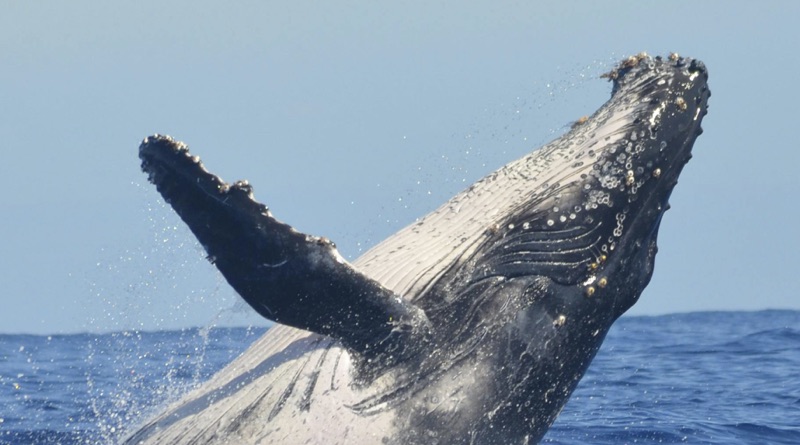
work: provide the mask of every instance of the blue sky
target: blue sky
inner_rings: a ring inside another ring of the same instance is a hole
[[[28,2],[8,1],[0,15],[0,175],[7,186],[0,196],[0,279],[4,309],[0,313],[0,333],[48,333],[170,328],[259,322],[206,261],[199,246],[138,170],[137,147],[143,137],[159,131],[187,142],[208,168],[229,181],[248,178],[276,216],[301,230],[332,238],[349,259],[429,211],[471,182],[565,132],[571,121],[595,111],[609,96],[610,85],[597,77],[622,57],[642,51],[664,55],[671,51],[702,59],[710,69],[711,106],[691,161],[684,171],[661,227],[655,276],[631,314],[654,314],[703,310],[799,309],[793,261],[800,250],[797,203],[800,154],[796,140],[799,60],[797,50],[800,2],[711,2],[388,2],[217,2]]]

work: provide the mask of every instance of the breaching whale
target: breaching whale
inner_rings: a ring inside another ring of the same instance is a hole
[[[530,444],[541,440],[594,357],[612,323],[636,302],[653,274],[658,228],[681,170],[688,161],[710,98],[706,68],[701,62],[673,54],[663,59],[642,54],[625,59],[606,76],[614,83],[610,100],[588,119],[582,119],[564,136],[483,178],[428,215],[380,243],[350,265],[327,238],[303,234],[274,218],[268,208],[254,199],[252,187],[244,180],[229,185],[207,171],[186,145],[167,136],[148,136],[139,147],[143,171],[194,233],[226,280],[260,315],[279,323],[213,378],[140,427],[124,443],[339,444]]]

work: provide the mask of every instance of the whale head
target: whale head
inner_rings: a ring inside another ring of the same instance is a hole
[[[569,309],[580,308],[581,318],[598,323],[604,330],[636,302],[653,274],[658,229],[672,191],[685,164],[690,160],[692,146],[700,133],[709,95],[707,70],[702,62],[673,55],[665,59],[641,54],[624,60],[607,75],[613,82],[612,97],[590,117],[578,121],[568,133],[481,180],[449,203],[448,208],[457,207],[459,215],[450,217],[448,230],[456,234],[468,232],[461,254],[421,299],[422,306],[440,306],[454,288],[469,289],[476,284],[528,278],[537,280],[539,289],[530,294],[537,314],[544,309],[555,324]],[[472,302],[475,295],[463,299]],[[464,229],[475,221],[474,228]]]
[[[634,304],[651,278],[657,249],[657,235],[662,216],[669,207],[669,198],[683,168],[692,156],[691,150],[695,140],[702,132],[701,122],[706,113],[710,92],[707,85],[708,74],[703,62],[673,55],[666,59],[656,58],[640,55],[629,58],[608,75],[614,82],[612,98],[574,137],[588,137],[587,154],[593,151],[594,159],[578,183],[580,190],[572,204],[574,209],[580,206],[585,210],[583,217],[587,224],[602,224],[598,231],[602,235],[596,260],[589,263],[583,292],[589,297],[602,297],[603,292],[613,299],[613,313],[617,318]]]

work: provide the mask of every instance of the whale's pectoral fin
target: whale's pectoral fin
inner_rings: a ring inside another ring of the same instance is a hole
[[[428,328],[427,319],[421,310],[356,270],[340,256],[331,241],[301,233],[273,218],[266,206],[254,200],[251,187],[244,181],[229,185],[205,169],[198,159],[189,153],[187,146],[167,136],[156,135],[145,139],[139,148],[142,167],[164,198],[187,224],[206,250],[210,261],[215,264],[235,290],[261,315],[276,322],[322,334],[341,340],[345,346],[370,358],[381,356],[401,359],[415,342],[409,337],[424,336]]]

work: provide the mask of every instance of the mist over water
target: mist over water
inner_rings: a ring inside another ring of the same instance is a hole
[[[105,334],[84,334],[49,336],[17,335],[0,335],[0,444],[103,444],[117,442],[129,431],[169,403],[207,379],[235,357],[264,332],[266,328],[209,328],[150,332],[128,331]]]

